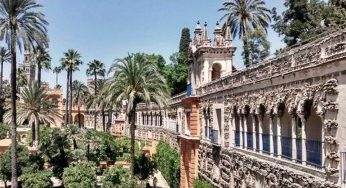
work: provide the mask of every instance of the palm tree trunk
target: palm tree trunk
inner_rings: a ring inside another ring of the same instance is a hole
[[[38,117],[36,114],[35,117],[36,115],[35,120],[35,142],[34,147],[35,145],[37,149],[38,148],[39,142],[39,126],[40,122]]]
[[[3,89],[3,63],[4,63],[2,59],[2,57],[0,63],[1,63],[0,68],[1,69],[0,72],[0,92],[2,95]]]
[[[97,83],[96,85],[97,80],[97,76],[98,75],[94,74],[94,94],[96,99],[97,89]],[[97,119],[96,104],[94,107],[94,128],[96,131],[96,127],[97,123],[96,124]]]
[[[14,25],[14,21],[12,20],[11,21],[11,55],[12,60],[11,69],[11,98],[12,120],[12,131],[11,158],[11,187],[13,188],[17,188],[18,186],[17,162],[17,130],[16,132],[17,125],[16,102],[16,98],[17,100],[16,93],[17,84],[16,79],[17,70],[16,61],[16,48],[17,40],[16,42],[17,37],[16,28]],[[12,4],[12,1],[9,3]],[[12,18],[10,19],[15,19],[16,18]],[[11,5],[9,6],[12,7]]]
[[[130,112],[129,116],[130,130],[131,148],[130,147],[131,163],[130,169],[131,173],[131,179],[134,178],[135,174],[134,168],[135,162],[135,121],[136,107],[136,103],[135,105],[134,103],[133,108]]]
[[[246,40],[244,36],[243,38],[243,42],[244,54],[244,58],[245,62],[244,63],[246,67],[250,66],[250,61],[249,57],[250,55],[248,45],[248,43],[247,38]]]
[[[36,130],[35,132],[36,128],[35,130],[35,122],[31,122],[31,138],[32,136],[31,141],[31,145],[32,147],[36,139],[35,134]]]
[[[69,102],[70,100],[69,107],[69,124],[72,124],[72,91],[73,93],[72,88],[72,69],[70,69],[70,74],[69,83],[70,91]]]
[[[58,85],[58,73],[56,73],[56,88]]]
[[[38,85],[40,89],[41,87],[41,74],[42,68],[41,63],[38,63],[38,67],[37,65],[38,69],[37,75]]]
[[[102,111],[102,122],[103,128],[103,132],[106,132],[106,128],[105,119],[105,112],[103,108]]]
[[[80,111],[80,107],[78,104],[78,120],[79,128],[81,128],[81,116]]]
[[[66,96],[65,111],[65,126],[66,128],[69,122],[69,115],[68,111],[69,97],[69,79],[70,75],[69,77],[70,73],[68,68],[67,72],[67,76],[66,89]]]

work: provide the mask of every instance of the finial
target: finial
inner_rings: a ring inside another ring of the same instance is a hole
[[[219,22],[217,20],[216,25],[217,26],[219,26]]]
[[[205,22],[204,26],[207,27],[207,22]]]
[[[198,25],[200,25],[200,21],[198,19],[197,24]]]

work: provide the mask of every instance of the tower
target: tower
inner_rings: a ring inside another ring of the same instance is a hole
[[[36,72],[35,68],[34,55],[31,51],[26,49],[24,53],[24,59],[23,63],[19,65],[19,69],[22,70],[24,75],[25,75],[28,82],[31,82],[35,80],[35,72]]]

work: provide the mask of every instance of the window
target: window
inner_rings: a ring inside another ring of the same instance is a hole
[[[221,65],[217,63],[215,63],[214,65],[213,63],[212,70],[212,81],[213,81],[220,78],[221,76]]]

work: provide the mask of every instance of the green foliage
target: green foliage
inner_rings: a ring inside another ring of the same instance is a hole
[[[11,135],[11,129],[9,125],[0,123],[0,139],[5,139],[6,137]]]
[[[212,184],[205,180],[198,179],[194,179],[196,180],[193,182],[193,187],[196,188],[211,188],[213,187]]]
[[[95,164],[91,162],[80,162],[74,166],[70,167],[64,169],[63,178],[64,186],[67,188],[82,188],[80,187],[87,188],[95,188],[96,186],[96,175]]]
[[[25,174],[20,177],[22,184],[23,187],[28,188],[51,188],[53,185],[52,181],[50,179],[51,175],[52,177],[52,172],[51,172],[47,170],[43,170],[45,171],[40,171],[33,173],[29,173]]]
[[[190,37],[190,32],[188,28],[183,28],[181,34],[181,36],[179,46],[179,52],[182,56],[184,60],[188,57],[188,53],[190,41],[191,40]]]
[[[129,180],[130,172],[127,170],[121,167],[113,167],[115,168],[111,168],[104,172],[103,179],[102,183],[104,185],[101,187],[105,188],[124,187],[127,183]]]
[[[135,168],[136,176],[138,176],[140,180],[144,180],[148,179],[150,175],[153,175],[157,165],[156,166],[156,162],[151,159],[152,158],[147,157],[143,154],[141,155],[136,157],[136,161]]]
[[[46,161],[53,165],[53,172],[56,177],[60,177],[62,176],[63,168],[67,167],[68,165],[68,155],[70,151],[70,144],[69,142],[67,133],[62,131],[62,130],[56,128],[52,129],[48,128],[42,128],[40,134],[40,140],[39,149],[42,153],[45,160]]]
[[[273,26],[274,30],[284,37],[284,41],[289,47],[298,43],[298,42],[306,40],[319,34],[323,31],[323,27],[321,27],[321,21],[325,19],[327,15],[326,8],[326,4],[321,0],[285,0],[284,6],[288,9],[282,13],[282,16],[278,16],[276,13],[276,9],[273,9],[273,16],[275,23]]]
[[[170,187],[174,188],[178,188],[179,187],[180,175],[180,155],[178,151],[172,148],[169,144],[164,142],[160,142],[157,146],[156,151],[157,152],[154,157],[159,169],[166,180],[170,186]]]
[[[270,55],[270,50],[269,52],[270,47],[270,43],[266,38],[266,34],[259,30],[254,30],[246,36],[245,35],[247,42],[248,40],[247,46],[243,49],[249,51],[249,60],[250,64],[255,64],[260,62]],[[242,54],[244,58],[245,52],[245,50]]]
[[[184,62],[184,57],[178,53],[173,53],[175,54],[171,55],[170,59],[172,63],[168,65],[165,66],[163,73],[166,79],[172,95],[175,95],[185,91],[186,89],[187,82],[188,70],[187,66]]]
[[[34,172],[40,169],[42,169],[42,161],[38,159],[34,156],[29,156],[29,152],[27,148],[23,146],[19,145],[17,147],[17,171],[18,175],[20,175],[24,172],[25,173],[30,172]],[[1,156],[0,154],[0,177],[3,181],[7,180],[10,181],[11,179],[11,152],[10,150],[6,150]]]

